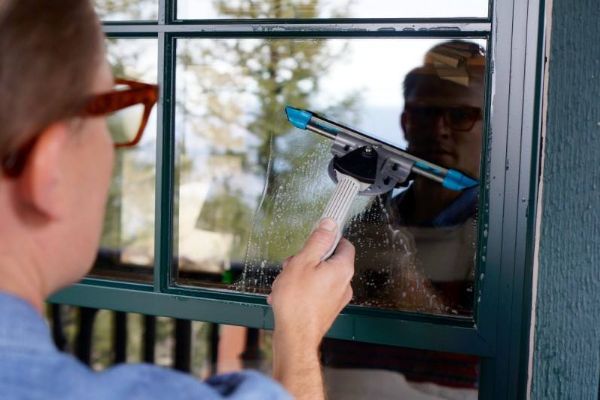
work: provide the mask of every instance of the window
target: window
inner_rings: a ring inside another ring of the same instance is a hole
[[[480,141],[471,157],[477,164],[468,174],[479,179],[475,215],[462,232],[433,231],[428,234],[464,234],[467,251],[449,247],[443,253],[420,250],[430,261],[408,262],[403,265],[452,263],[458,256],[474,267],[461,271],[469,283],[459,288],[433,288],[436,298],[401,300],[412,289],[397,286],[404,279],[377,268],[363,272],[363,296],[342,312],[328,336],[357,343],[459,353],[473,358],[479,367],[479,398],[512,398],[524,388],[526,364],[519,358],[527,344],[531,266],[531,242],[537,180],[537,135],[540,71],[539,2],[508,2],[490,6],[484,1],[456,1],[447,13],[440,2],[425,2],[412,8],[403,2],[323,1],[314,9],[302,1],[261,1],[249,8],[245,2],[162,0],[158,2],[98,2],[115,71],[140,79],[160,82],[161,98],[156,113],[156,131],[147,130],[144,144],[134,152],[119,156],[100,257],[89,278],[55,296],[54,301],[269,329],[273,320],[264,296],[282,258],[294,252],[318,217],[334,185],[327,174],[331,142],[312,133],[295,129],[285,120],[285,105],[308,108],[402,148],[418,149],[409,125],[433,118],[441,124],[458,126],[459,117],[481,124]],[[475,44],[485,52],[481,82],[481,101],[470,108],[405,101],[402,88],[408,72],[416,68],[430,68],[438,79],[460,85],[466,83],[445,50],[427,65],[426,58],[436,46],[453,40]],[[348,235],[371,205],[369,198],[358,199]],[[466,299],[460,307],[436,301],[453,290]],[[400,187],[394,193],[408,202],[411,189]],[[383,288],[394,288],[395,293],[377,299]],[[394,260],[411,253],[395,247]],[[402,237],[395,245],[409,245],[411,237]],[[432,272],[424,272],[425,279],[412,282],[432,281]],[[439,165],[450,155],[436,154]]]
[[[337,39],[177,39],[175,142],[177,194],[175,208],[178,230],[173,237],[178,262],[175,282],[187,286],[210,287],[254,293],[267,293],[283,259],[298,250],[325,207],[335,185],[328,175],[331,141],[293,127],[282,112],[288,104],[308,104],[339,121],[350,121],[355,127],[399,148],[407,148],[408,142],[430,160],[469,170],[471,175],[479,177],[483,132],[482,115],[484,91],[485,41],[372,38]],[[387,209],[379,210],[386,197],[359,197],[346,233],[357,249],[357,272],[354,303],[367,306],[446,314],[472,314],[477,220],[477,189],[461,197],[460,211],[448,213],[452,223],[420,223],[406,229],[407,223],[389,220],[374,222]],[[436,127],[418,125],[435,117],[414,113],[435,112],[441,106],[460,113],[464,106],[479,110],[459,130],[441,139],[430,132]],[[436,184],[418,200],[423,202],[440,193],[452,196]],[[449,63],[424,68],[424,59],[433,55]],[[392,200],[407,199],[415,190],[399,187]],[[407,105],[402,92],[409,75],[417,86],[407,91]],[[408,123],[400,122],[403,109]],[[460,291],[449,300],[450,291]],[[439,288],[428,286],[433,281]]]

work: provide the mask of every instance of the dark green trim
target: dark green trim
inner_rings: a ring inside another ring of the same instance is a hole
[[[524,273],[521,305],[522,319],[520,338],[514,337],[514,341],[520,340],[520,347],[517,355],[519,359],[512,362],[518,367],[517,378],[516,395],[520,398],[527,398],[527,388],[529,364],[530,342],[533,296],[533,279],[535,259],[537,211],[539,188],[541,176],[542,132],[546,43],[545,34],[546,0],[539,0],[539,4],[530,4],[528,12],[531,23],[528,24],[527,37],[537,38],[537,52],[529,51],[526,55],[526,80],[535,77],[535,88],[525,95],[524,104],[533,104],[532,111],[532,118],[529,122],[532,135],[530,154],[529,177],[529,196],[527,206],[525,210],[527,222],[526,235],[517,241],[524,245],[524,259],[525,269]],[[525,157],[523,163],[528,162]],[[537,19],[537,24],[533,22]]]
[[[155,38],[158,36],[158,32],[154,31],[137,30],[133,29],[127,30],[109,30],[104,27],[103,31],[107,37],[116,38]]]
[[[119,283],[110,282],[110,286],[99,286],[90,282],[76,285],[53,296],[50,301],[59,303],[129,312],[141,312],[147,314],[267,329],[273,329],[273,319],[271,307],[267,305],[264,297],[253,296],[235,293],[225,293],[211,292],[212,296],[198,297],[171,289],[168,293],[153,293],[149,288]],[[329,332],[328,337],[441,351],[455,352],[485,356],[491,356],[493,352],[489,344],[484,341],[475,328],[439,324],[433,319],[429,322],[398,319],[398,313],[389,312],[374,316],[371,310],[359,310],[347,308],[338,318]]]
[[[483,359],[481,371],[480,399],[512,399],[525,397],[527,366],[523,361],[528,349],[528,334],[530,319],[535,213],[539,181],[538,172],[540,139],[539,135],[542,73],[543,69],[543,30],[539,29],[544,17],[544,2],[535,0],[524,2],[514,0],[512,7],[497,4],[493,40],[495,96],[492,102],[492,123],[490,157],[489,225],[491,229],[489,234],[486,279],[490,278],[492,297],[489,288],[485,299],[486,305],[481,310],[480,321],[492,312],[494,321],[481,321],[486,339],[495,336],[496,357]],[[501,21],[514,21],[511,25]]]
[[[178,0],[159,0],[165,3],[164,8],[165,6],[166,23],[168,24],[172,24],[176,22],[177,8]]]
[[[159,105],[162,116],[158,118],[157,163],[157,170],[156,218],[155,255],[156,264],[155,289],[159,292],[164,292],[168,287],[171,281],[170,276],[170,270],[173,258],[173,207],[174,185],[174,136],[175,84],[174,79],[175,57],[174,41],[166,33],[161,33],[158,40],[162,46],[159,50],[159,66],[163,67],[159,71],[159,83],[161,90]]]
[[[474,296],[473,313],[475,321],[481,321],[482,316],[486,314],[481,311],[482,302],[483,290],[486,281],[485,276],[487,265],[487,249],[489,230],[488,218],[489,212],[489,193],[490,172],[489,168],[490,152],[490,143],[489,136],[491,121],[491,107],[484,107],[484,114],[485,140],[482,144],[481,158],[488,162],[481,162],[480,171],[480,180],[479,203],[477,253],[477,275],[474,281]],[[491,90],[493,79],[492,71],[489,67],[486,72],[485,83],[486,92],[484,101],[486,105],[491,104]],[[493,59],[492,55],[493,47],[490,40],[488,38],[486,60],[487,65],[493,65]]]

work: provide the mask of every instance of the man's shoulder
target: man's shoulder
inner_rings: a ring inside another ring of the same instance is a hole
[[[268,377],[253,371],[246,371],[216,376],[205,381],[188,374],[150,364],[122,364],[97,373],[67,354],[57,352],[53,355],[20,354],[4,357],[0,364],[0,393],[9,394],[11,398],[56,399],[163,399],[230,399],[234,400],[257,399],[289,399],[290,397],[278,383]]]
[[[254,371],[246,371],[218,376],[202,381],[194,376],[151,364],[122,364],[97,373],[69,354],[58,351],[52,342],[48,328],[40,314],[29,304],[21,298],[5,293],[0,293],[0,369],[0,392],[3,398],[52,399],[167,399],[171,400],[184,399],[230,399],[234,400],[257,399],[290,399],[289,395],[277,382],[266,376]]]

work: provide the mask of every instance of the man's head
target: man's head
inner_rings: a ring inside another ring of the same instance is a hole
[[[401,125],[409,145],[408,150],[417,156],[448,168],[458,169],[474,177],[479,177],[480,152],[482,143],[484,91],[484,76],[485,56],[480,46],[474,43],[455,40],[435,46],[426,54],[423,66],[413,69],[406,77],[404,83],[405,108],[401,116]]]
[[[0,99],[0,157],[14,150],[49,124],[73,115],[90,91],[104,58],[102,32],[89,1],[69,0],[54,1],[26,0],[5,0],[0,12],[0,49],[3,55],[0,59],[0,89],[3,94]]]
[[[25,260],[37,269],[29,273],[49,292],[79,279],[89,268],[96,250],[111,173],[113,152],[104,117],[76,117],[89,96],[110,91],[113,86],[112,74],[105,60],[103,34],[90,1],[84,0],[5,0],[0,7],[0,132],[0,159],[2,166],[0,177],[0,208],[5,222],[0,230],[3,255],[13,253],[10,258]]]

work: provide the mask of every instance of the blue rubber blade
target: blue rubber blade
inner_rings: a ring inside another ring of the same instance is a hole
[[[286,106],[285,111],[289,122],[296,127],[300,129],[306,129],[309,122],[312,117],[312,113],[305,110],[295,108],[290,106]]]
[[[455,170],[450,169],[444,179],[442,183],[443,187],[455,191],[459,191],[474,187],[478,185],[478,181],[471,178]]]

